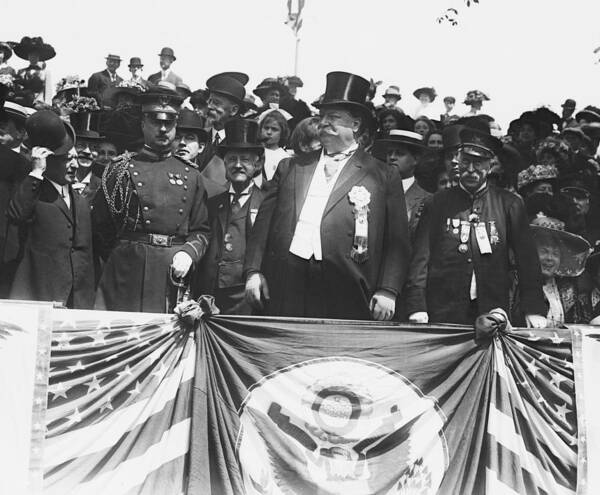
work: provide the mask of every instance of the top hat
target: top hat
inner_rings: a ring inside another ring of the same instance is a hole
[[[287,92],[287,89],[278,79],[274,78],[265,78],[253,91],[253,93],[261,98],[261,100],[264,100],[270,90],[279,90],[280,96],[284,96]]]
[[[459,124],[452,124],[452,125],[443,126],[442,133],[443,149],[446,151],[454,150],[461,145],[460,133],[466,126]]]
[[[240,81],[230,76],[224,75],[215,75],[208,79],[206,83],[209,92],[218,94],[230,99],[239,105],[242,105],[246,92],[244,86]]]
[[[502,142],[497,138],[488,133],[483,132],[477,129],[466,127],[459,132],[461,144],[461,149],[468,154],[485,158],[491,158],[495,155],[502,149]]]
[[[160,57],[168,56],[171,57],[175,62],[176,58],[173,49],[168,47],[164,47],[158,55]]]
[[[342,105],[360,112],[364,116],[370,118],[372,115],[371,110],[366,105],[366,101],[370,86],[369,81],[357,75],[346,72],[336,71],[327,74],[326,88],[325,93],[320,101],[312,104],[318,108],[334,105]]]
[[[128,66],[129,68],[134,67],[143,67],[143,64],[140,57],[131,57]]]
[[[399,87],[394,85],[390,85],[386,90],[384,94],[383,93],[383,97],[390,96],[394,96],[398,98],[399,99],[401,99],[401,95]]]
[[[57,114],[49,110],[40,110],[31,115],[27,120],[25,124],[28,137],[26,141],[27,147],[32,148],[36,145],[50,149],[54,154],[59,156],[66,155],[74,145],[74,131],[70,125],[62,120]]]
[[[560,252],[560,263],[555,275],[565,277],[575,277],[581,275],[585,268],[586,262],[590,252],[590,244],[582,237],[564,230],[565,226],[564,222],[555,218],[548,217],[540,213],[533,220],[530,225],[530,229],[538,246],[544,246],[551,245],[559,248]]]
[[[123,61],[122,60],[119,55],[112,54],[108,54],[105,58],[107,60],[114,60],[119,62]]]
[[[561,106],[562,108],[575,109],[576,105],[576,101],[572,99],[566,99],[564,103]]]
[[[187,130],[191,131],[198,136],[199,140],[203,142],[208,142],[208,134],[205,129],[205,122],[204,118],[195,112],[186,108],[183,108],[180,113],[177,122],[177,130]]]
[[[600,109],[591,105],[587,105],[584,109],[577,113],[575,117],[577,121],[584,118],[588,122],[600,122]]]
[[[424,144],[422,135],[413,131],[396,129],[391,129],[389,134],[380,139],[379,139],[374,142],[374,148],[381,150],[387,149],[388,147],[396,145],[406,146],[414,152],[421,152],[426,150],[427,148]]]
[[[437,94],[434,88],[432,87],[423,87],[416,89],[413,93],[414,97],[418,99],[419,99],[421,94],[425,94],[429,95],[431,101],[433,102],[436,98]]]
[[[4,57],[3,61],[5,62],[10,59],[13,53],[13,51],[11,47],[8,43],[4,42],[0,42],[0,51],[4,52]]]
[[[219,146],[217,151],[220,157],[223,157],[227,151],[233,149],[253,151],[260,155],[264,152],[264,148],[259,139],[259,125],[255,120],[235,118],[229,121],[225,124],[225,139]]]
[[[249,79],[248,75],[244,73],[235,71],[225,71],[227,72],[222,72],[212,77],[221,76],[227,76],[237,80],[238,81],[244,86],[248,83]]]
[[[40,61],[45,61],[53,58],[57,54],[51,45],[44,42],[42,37],[32,37],[24,36],[20,42],[14,45],[13,49],[15,54],[20,58],[28,60],[30,54],[33,52],[37,53]]]
[[[161,81],[156,85],[150,86],[147,91],[138,95],[138,100],[141,104],[142,113],[152,113],[158,120],[175,120],[178,116],[183,99],[177,92],[174,85],[165,81]]]

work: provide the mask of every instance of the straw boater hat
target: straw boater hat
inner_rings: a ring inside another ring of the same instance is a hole
[[[538,182],[548,182],[555,185],[559,174],[557,168],[553,165],[538,164],[529,166],[527,169],[521,171],[518,175],[517,190],[521,193],[524,188]]]
[[[378,154],[384,152],[391,146],[404,146],[408,148],[413,152],[420,153],[428,149],[423,142],[423,136],[413,131],[396,129],[391,129],[389,134],[380,139],[376,140],[373,145],[374,153]]]
[[[575,277],[581,275],[585,268],[586,262],[590,253],[590,245],[583,237],[564,231],[565,225],[561,220],[546,216],[542,213],[538,213],[537,217],[531,222],[530,227],[535,240],[538,246],[544,246],[551,245],[558,246],[560,250],[560,265],[555,274],[562,277]]]

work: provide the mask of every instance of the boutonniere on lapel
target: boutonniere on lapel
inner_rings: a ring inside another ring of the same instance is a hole
[[[354,186],[350,191],[348,195],[350,203],[353,205],[353,210],[355,221],[354,241],[350,256],[353,261],[357,263],[363,263],[368,260],[369,256],[368,251],[368,214],[369,210],[368,206],[370,202],[370,193],[364,186]]]

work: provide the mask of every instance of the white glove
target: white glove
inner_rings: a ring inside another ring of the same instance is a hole
[[[429,322],[428,313],[426,312],[415,312],[409,316],[409,322],[413,323],[426,324]]]
[[[385,290],[378,290],[372,297],[370,303],[370,309],[373,319],[380,321],[390,321],[394,315],[396,298],[392,292]]]
[[[47,148],[43,147],[35,146],[31,151],[31,158],[32,170],[29,174],[39,179],[43,179],[43,174],[46,169],[46,157],[53,154],[53,152]]]
[[[193,261],[189,254],[184,251],[179,251],[174,254],[172,262],[173,276],[180,278],[185,277],[189,271],[192,265]]]
[[[533,314],[529,314],[525,316],[525,317],[528,329],[529,328],[546,328],[547,326],[547,321],[546,317],[539,315]]]
[[[254,272],[247,278],[245,289],[245,296],[248,303],[255,309],[263,309],[263,300],[268,301],[270,298],[268,286],[266,279],[260,272]]]

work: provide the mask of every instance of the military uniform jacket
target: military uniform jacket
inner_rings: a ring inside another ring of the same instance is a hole
[[[475,273],[478,309],[479,315],[495,308],[502,308],[509,314],[509,291],[511,283],[509,260],[509,249],[514,253],[520,289],[520,305],[524,314],[546,314],[542,290],[541,274],[536,246],[529,227],[523,201],[515,194],[490,185],[472,196],[460,187],[456,187],[436,193],[426,201],[416,232],[414,244],[414,254],[409,273],[406,292],[406,310],[408,315],[421,311],[428,312],[430,322],[473,324],[467,318],[471,302],[470,291],[472,274]],[[492,254],[480,254],[474,228],[470,228],[466,253],[458,252],[461,241],[460,227],[454,228],[453,219],[468,221],[471,213],[478,215],[480,222],[484,222],[492,250]],[[497,235],[494,240],[490,222],[494,223]]]
[[[145,148],[140,154],[134,156],[126,154],[116,159],[103,175],[103,188],[94,198],[92,218],[97,242],[106,261],[100,282],[96,302],[97,309],[132,311],[163,312],[167,310],[167,294],[170,288],[169,270],[173,255],[180,250],[186,252],[194,262],[193,269],[204,255],[210,236],[205,190],[200,176],[197,170],[175,157],[160,158]],[[171,246],[154,245],[126,238],[130,233],[153,234],[175,237]]]
[[[328,314],[321,316],[335,318],[370,319],[369,301],[376,290],[387,289],[398,295],[404,283],[410,258],[406,211],[402,183],[398,172],[358,149],[347,162],[338,177],[324,210],[320,228],[321,236],[323,285],[329,297],[326,303]],[[293,295],[289,293],[287,262],[291,243],[301,211],[320,157],[318,151],[280,162],[272,181],[268,184],[265,197],[249,239],[246,255],[245,273],[262,272],[267,279],[271,299],[267,308],[268,315],[302,316],[293,305]],[[353,245],[355,218],[348,194],[354,186],[362,186],[370,192],[368,223],[368,260],[362,263],[354,262],[350,256]]]
[[[10,221],[20,225],[25,225],[27,229],[27,238],[23,257],[19,264],[10,295],[11,299],[23,299],[43,301],[59,301],[66,305],[70,295],[73,303],[72,307],[78,309],[88,309],[93,307],[94,297],[94,271],[92,247],[92,232],[89,206],[86,200],[71,192],[71,208],[67,207],[55,188],[47,179],[41,180],[28,175],[17,189],[10,203],[8,213]]]
[[[223,266],[223,254],[230,240],[227,234],[228,222],[231,217],[231,202],[230,195],[227,191],[209,200],[209,215],[212,233],[211,241],[205,256],[202,260],[198,272],[197,283],[194,290],[195,296],[207,294],[214,295],[219,287],[219,275],[228,288],[238,287],[242,296],[246,285],[243,273],[244,256],[240,258],[239,269],[230,270]],[[245,246],[264,197],[264,191],[253,185],[250,195],[246,203],[248,207],[245,212],[245,231],[246,235]],[[239,307],[234,311],[238,314],[245,313],[250,314],[249,307],[243,304],[244,308]],[[234,252],[240,251],[237,246],[229,247]],[[217,300],[217,306],[221,302]]]

